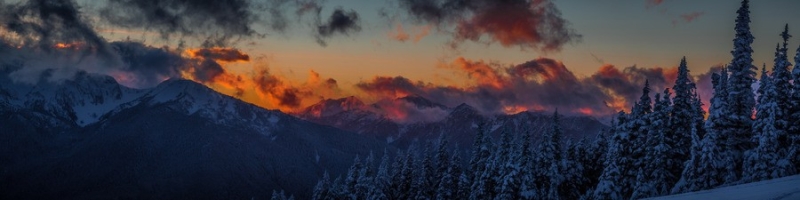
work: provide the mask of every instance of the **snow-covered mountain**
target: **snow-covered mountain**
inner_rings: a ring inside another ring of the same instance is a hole
[[[185,80],[168,80],[151,89],[132,89],[119,85],[112,77],[80,73],[73,78],[59,83],[42,81],[33,85],[11,81],[6,75],[0,79],[0,164],[0,199],[33,198],[37,199],[160,198],[263,199],[271,195],[272,190],[284,190],[305,199],[314,185],[325,171],[337,176],[345,172],[356,155],[367,156],[371,151],[379,155],[386,148],[385,143],[342,130],[305,121],[278,111],[264,109],[214,91],[200,84]]]
[[[296,114],[300,118],[317,123],[332,126],[366,135],[402,147],[414,141],[438,138],[441,133],[445,133],[453,141],[460,143],[462,147],[468,147],[472,140],[478,125],[482,122],[486,124],[486,128],[496,135],[503,131],[500,127],[506,127],[510,131],[518,132],[530,129],[534,135],[539,135],[548,129],[552,123],[552,113],[536,112],[522,112],[518,114],[486,116],[482,115],[474,108],[466,104],[462,104],[451,108],[434,102],[422,97],[413,95],[388,101],[380,101],[370,105],[366,105],[355,97],[350,97],[339,99],[327,99],[315,104]],[[580,138],[586,136],[593,136],[606,126],[594,118],[587,116],[566,116],[560,120],[568,138]],[[398,114],[407,118],[426,118],[426,120],[398,120],[391,117]]]
[[[0,90],[0,96],[5,96],[2,103],[6,108],[27,109],[53,116],[61,120],[72,122],[78,126],[85,126],[98,121],[101,116],[122,104],[130,101],[139,96],[143,91],[125,87],[118,84],[112,77],[81,72],[76,74],[70,79],[58,82],[41,81],[34,85],[22,83],[16,83],[7,77],[0,78],[1,85]]]

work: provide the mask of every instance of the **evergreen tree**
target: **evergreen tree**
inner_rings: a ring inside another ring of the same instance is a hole
[[[495,191],[497,195],[495,199],[520,199],[520,186],[521,182],[520,177],[520,167],[517,162],[517,156],[516,147],[512,139],[512,133],[506,129],[504,129],[501,136],[502,136],[501,145],[497,151],[499,151],[494,162],[498,165],[496,170],[497,170],[499,176],[495,177],[495,184],[496,182]]]
[[[691,150],[690,159],[685,162],[683,170],[681,177],[672,190],[672,194],[701,190],[707,188],[703,188],[701,178],[705,173],[704,169],[701,165],[701,161],[703,154],[702,149],[703,143],[697,132],[696,128],[692,126],[691,136],[692,134],[692,145]]]
[[[599,179],[603,172],[605,159],[608,148],[608,144],[607,137],[609,130],[602,130],[596,137],[592,143],[587,149],[587,153],[583,155],[582,165],[584,166],[584,177],[588,178],[586,190],[595,187],[599,183]],[[592,193],[587,193],[586,197],[590,197]]]
[[[419,170],[415,174],[416,183],[414,185],[416,189],[417,193],[417,199],[431,199],[435,197],[436,184],[434,179],[436,178],[436,168],[434,163],[434,154],[432,151],[432,145],[430,142],[426,142],[423,151],[419,154],[421,158],[422,157]]]
[[[531,145],[532,143],[530,130],[525,130],[522,135],[519,141],[520,150],[519,163],[521,172],[520,195],[525,199],[532,199],[536,198],[539,194],[538,190],[536,186],[536,180],[534,172],[535,167],[533,150]]]
[[[456,182],[457,184],[453,185],[453,191],[456,191],[452,199],[465,199],[469,198],[469,190],[471,185],[469,181],[471,181],[467,177],[468,171],[461,169],[461,158],[458,153],[453,154],[453,160],[449,163],[453,163],[448,170],[449,172],[457,177]]]
[[[671,133],[668,146],[672,147],[669,157],[672,161],[670,162],[683,163],[689,158],[690,151],[689,150],[692,144],[690,135],[692,128],[696,126],[696,118],[697,114],[693,104],[693,93],[695,86],[690,77],[685,57],[681,61],[678,70],[678,76],[672,91],[676,94],[672,101],[673,105],[671,109],[671,116],[670,125]],[[681,168],[672,168],[672,174],[680,174]]]
[[[401,191],[402,187],[404,187],[403,177],[402,170],[404,169],[405,159],[403,152],[399,152],[395,157],[392,166],[391,175],[390,180],[388,184],[389,187],[385,188],[385,193],[389,199],[401,199],[401,197],[405,191]]]
[[[642,95],[632,110],[627,125],[631,143],[629,147],[630,151],[630,158],[633,163],[627,172],[627,176],[636,178],[639,173],[638,170],[644,170],[647,161],[644,159],[646,152],[646,142],[648,133],[651,128],[651,120],[649,117],[653,111],[652,110],[652,101],[649,95],[650,92],[649,81],[646,81],[642,91]]]
[[[741,172],[741,163],[743,163],[743,152],[753,145],[749,142],[752,135],[753,114],[755,105],[755,99],[751,86],[755,81],[755,72],[756,68],[753,64],[751,45],[754,39],[750,31],[749,0],[742,0],[741,6],[737,12],[738,15],[736,20],[734,46],[732,53],[733,58],[728,68],[730,72],[730,76],[727,83],[728,93],[728,103],[730,112],[728,116],[730,123],[725,125],[730,131],[726,131],[727,139],[726,156],[732,156],[732,164],[735,172]]]
[[[332,194],[330,192],[330,178],[328,172],[326,171],[323,175],[322,179],[319,181],[315,187],[312,195],[312,199],[323,200],[327,200],[334,199]]]
[[[668,132],[667,127],[669,120],[669,89],[664,90],[665,98],[661,100],[660,94],[656,94],[655,98],[657,101],[652,114],[648,115],[652,124],[648,131],[646,143],[646,154],[643,160],[645,164],[641,171],[637,176],[637,180],[634,193],[631,198],[644,198],[668,194],[671,186],[675,183],[677,179],[670,171],[669,167],[674,165],[668,157],[671,149],[666,138]]]
[[[382,158],[375,175],[373,182],[374,186],[372,191],[370,191],[368,199],[388,199],[389,197],[391,180],[390,174],[391,174],[390,170],[389,161],[389,153],[388,149],[385,149]]]
[[[449,174],[448,170],[451,166],[450,159],[447,148],[448,142],[444,134],[440,134],[439,141],[435,158],[437,162],[436,163],[436,172],[432,175],[434,187],[437,190],[436,193],[446,192],[447,193],[451,193],[454,191],[441,191],[444,189],[451,189],[450,185],[454,184],[458,175]],[[445,181],[450,181],[447,183],[443,182]]]
[[[778,108],[781,112],[775,114],[781,114],[776,116],[776,124],[777,128],[784,131],[788,131],[788,123],[789,117],[788,115],[791,105],[792,85],[790,81],[792,80],[792,75],[789,71],[790,64],[788,60],[788,39],[792,36],[788,34],[788,23],[783,32],[780,34],[783,40],[783,46],[776,47],[774,63],[771,80],[775,91],[775,95],[774,97]],[[780,135],[781,141],[781,145],[785,148],[790,145],[789,141],[785,135]]]
[[[567,148],[566,155],[562,162],[562,169],[563,179],[559,190],[560,196],[564,199],[578,199],[590,186],[587,185],[588,177],[584,176],[584,166],[581,161],[586,153],[587,155],[583,139],[574,144],[567,140]]]
[[[758,110],[754,124],[752,129],[756,132],[752,140],[758,144],[756,148],[747,152],[743,166],[744,171],[741,179],[745,182],[752,182],[766,180],[790,175],[791,171],[785,169],[780,169],[778,164],[780,160],[785,158],[782,154],[786,151],[780,147],[779,137],[786,134],[779,128],[777,117],[782,115],[782,110],[778,107],[776,99],[776,89],[772,78],[767,75],[766,66],[762,70],[762,76],[759,89]]]
[[[436,199],[455,199],[468,198],[465,196],[459,196],[462,195],[467,191],[461,191],[459,187],[461,179],[459,178],[462,174],[460,166],[460,158],[456,152],[448,162],[449,164],[445,172],[441,177],[440,183],[437,188],[437,194]]]
[[[621,111],[620,111],[617,117],[617,123],[612,138],[617,146],[616,153],[619,157],[614,161],[618,171],[621,175],[618,182],[614,184],[618,186],[623,198],[630,198],[633,191],[633,183],[635,182],[637,169],[634,168],[633,151],[633,144],[631,131],[629,130],[627,125],[629,124],[630,116]]]
[[[597,186],[595,189],[591,199],[603,200],[608,199],[614,200],[619,199],[624,199],[621,182],[623,182],[623,175],[619,167],[622,163],[620,152],[621,148],[617,142],[617,140],[610,140],[608,143],[608,150],[605,156],[604,169]],[[612,122],[612,130],[615,129],[616,124]]]
[[[292,196],[287,197],[285,194],[285,193],[282,189],[280,192],[276,191],[273,191],[271,198],[273,200],[294,200],[294,197]]]
[[[790,157],[792,164],[796,167],[796,171],[800,171],[800,67],[796,67],[800,64],[800,46],[798,46],[795,57],[794,56],[795,65],[792,71],[793,81],[793,91],[790,100],[790,110],[788,114],[789,119],[788,124],[789,124],[787,137],[791,143],[790,148],[788,155]]]
[[[494,193],[493,166],[491,161],[492,157],[492,145],[488,134],[484,133],[485,132],[483,124],[478,124],[478,133],[476,136],[473,152],[473,157],[470,163],[470,172],[472,175],[470,190],[470,199],[485,199],[492,198]]]
[[[358,195],[356,187],[357,183],[359,179],[361,170],[363,166],[358,155],[357,155],[353,163],[348,171],[347,175],[344,181],[344,184],[342,188],[342,194],[346,195],[350,199],[357,199]]]
[[[376,189],[373,181],[375,176],[375,172],[373,168],[374,160],[374,155],[371,151],[369,155],[365,160],[359,172],[358,178],[355,187],[355,193],[358,199],[365,199],[371,195],[369,194],[375,193]]]
[[[564,180],[562,163],[564,158],[561,145],[562,137],[562,131],[560,125],[560,121],[557,110],[553,114],[552,123],[550,129],[544,134],[540,152],[541,156],[538,163],[541,163],[545,173],[542,188],[547,188],[545,192],[545,199],[559,199],[559,188]]]

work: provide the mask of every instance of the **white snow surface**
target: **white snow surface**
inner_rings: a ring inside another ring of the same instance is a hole
[[[800,199],[800,175],[799,175],[798,175],[763,181],[726,187],[681,194],[659,197],[649,198],[653,200],[709,200],[713,199],[728,200],[796,200]]]

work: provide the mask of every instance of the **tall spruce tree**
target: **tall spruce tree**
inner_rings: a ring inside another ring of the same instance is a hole
[[[727,117],[729,116],[727,99],[727,81],[728,75],[726,67],[723,67],[719,74],[715,73],[712,76],[712,82],[714,90],[709,109],[709,114],[708,119],[705,124],[706,134],[710,141],[708,141],[709,145],[714,145],[714,149],[719,153],[715,156],[709,158],[714,159],[711,163],[716,163],[715,168],[715,173],[720,175],[720,184],[725,183],[731,183],[737,181],[736,173],[728,163],[731,161],[732,156],[726,154],[731,152],[727,151],[726,152],[727,130],[725,126],[730,123]]]
[[[743,171],[742,180],[745,182],[752,182],[765,180],[787,176],[795,170],[793,166],[790,172],[786,163],[779,164],[782,160],[786,159],[784,155],[786,151],[780,144],[779,137],[786,134],[779,127],[777,117],[782,115],[777,103],[777,94],[773,78],[767,75],[766,66],[762,70],[762,76],[759,88],[758,108],[755,122],[753,124],[754,135],[753,140],[757,145],[755,149],[747,151],[743,165]]]
[[[789,118],[788,137],[791,142],[791,147],[788,156],[790,157],[792,164],[796,167],[796,171],[800,173],[800,66],[800,46],[797,47],[795,58],[794,56],[795,65],[792,71],[793,81],[793,90],[792,95],[790,99],[791,105],[790,110],[788,114]]]
[[[599,182],[593,192],[590,199],[597,199],[601,200],[610,199],[625,199],[623,192],[623,172],[619,166],[623,165],[623,158],[620,152],[622,149],[618,142],[617,135],[618,133],[616,132],[619,122],[612,121],[611,128],[612,139],[608,141],[608,150],[605,156],[604,168],[599,180]]]
[[[645,163],[641,173],[642,177],[637,177],[637,181],[632,198],[644,198],[668,194],[671,186],[676,182],[677,178],[671,172],[669,167],[673,166],[668,156],[671,149],[666,138],[668,132],[667,125],[669,121],[669,90],[665,89],[664,94],[666,98],[661,99],[659,94],[655,95],[656,102],[653,113],[647,116],[653,124],[648,130],[646,145],[646,156],[642,159]]]
[[[544,165],[546,171],[545,176],[547,178],[543,187],[548,188],[545,198],[550,199],[560,199],[560,194],[559,189],[564,180],[562,163],[564,158],[563,150],[561,145],[562,139],[562,130],[560,126],[560,121],[557,109],[553,115],[550,130],[546,131],[542,143],[541,159],[540,160]]]
[[[796,167],[796,171],[800,171],[800,67],[796,67],[800,65],[800,46],[798,46],[795,57],[794,56],[795,65],[792,71],[793,81],[793,91],[790,100],[790,110],[788,114],[787,114],[789,118],[788,122],[789,126],[788,128],[788,137],[791,144],[790,150],[787,155],[790,157],[792,164]]]
[[[493,149],[489,134],[487,134],[482,123],[478,125],[478,133],[476,136],[473,148],[473,157],[470,162],[470,169],[471,179],[470,194],[469,198],[474,199],[485,199],[493,197],[494,189],[493,171],[492,154]]]
[[[672,147],[669,157],[673,162],[682,163],[686,161],[690,155],[690,148],[692,144],[690,133],[696,122],[696,118],[697,112],[694,108],[693,92],[695,87],[691,80],[685,57],[681,61],[678,70],[678,75],[673,90],[675,96],[672,101],[670,126],[672,131],[668,141],[668,146]],[[672,174],[680,174],[681,168],[672,169]]]
[[[327,171],[323,173],[323,175],[322,179],[318,181],[317,185],[316,185],[312,194],[312,199],[323,200],[335,199],[334,198],[332,193],[331,195],[330,189],[331,185],[330,181],[330,177]]]
[[[512,133],[504,128],[501,136],[502,138],[500,147],[496,150],[500,152],[497,154],[494,162],[497,166],[498,176],[494,177],[496,185],[495,187],[496,199],[520,199],[520,186],[521,182],[520,177],[520,167],[517,162],[517,155],[516,146],[513,140]]]
[[[645,84],[642,90],[642,95],[632,110],[632,112],[629,117],[628,130],[630,132],[631,142],[631,158],[633,162],[632,171],[627,175],[634,177],[638,176],[638,170],[644,170],[647,161],[644,159],[646,152],[646,142],[649,129],[651,129],[651,120],[649,117],[652,112],[652,101],[649,95],[650,89],[649,80],[646,80]]]
[[[523,199],[535,199],[539,194],[538,189],[536,184],[537,180],[534,173],[534,169],[536,165],[534,162],[534,156],[531,138],[531,134],[530,130],[525,129],[523,132],[519,141],[519,148],[520,153],[519,160],[521,181],[520,186],[520,194]]]
[[[788,39],[792,36],[788,34],[788,25],[787,23],[784,30],[780,35],[783,40],[783,45],[776,48],[771,80],[775,91],[775,101],[781,113],[775,113],[780,115],[776,116],[776,124],[777,128],[784,131],[788,131],[788,122],[789,118],[788,114],[791,107],[792,83],[791,85],[792,75],[789,70],[790,64],[788,60]],[[785,135],[781,135],[781,145],[785,147],[789,147],[789,141]]]
[[[753,64],[751,43],[752,45],[754,38],[750,31],[749,0],[743,0],[737,14],[735,29],[734,47],[732,53],[733,58],[729,66],[730,75],[727,86],[728,88],[728,102],[730,110],[729,121],[731,122],[725,126],[730,130],[727,133],[727,156],[732,156],[733,166],[735,172],[741,172],[741,165],[744,151],[753,147],[750,141],[753,131],[752,132],[753,115],[755,104],[755,99],[751,86],[755,81],[756,68]]]
[[[672,189],[672,194],[708,189],[712,188],[706,183],[706,179],[713,174],[709,172],[710,169],[706,168],[704,158],[709,152],[704,151],[705,144],[703,139],[700,138],[696,127],[692,127],[692,143],[690,159],[685,162],[681,177]]]

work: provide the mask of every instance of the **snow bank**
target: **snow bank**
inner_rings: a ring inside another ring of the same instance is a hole
[[[695,199],[700,200],[716,199],[735,200],[756,200],[760,199],[783,200],[795,200],[800,199],[800,175],[797,175],[776,179],[739,185],[688,193],[667,196],[651,198],[653,200],[670,200],[674,199],[689,200]]]

